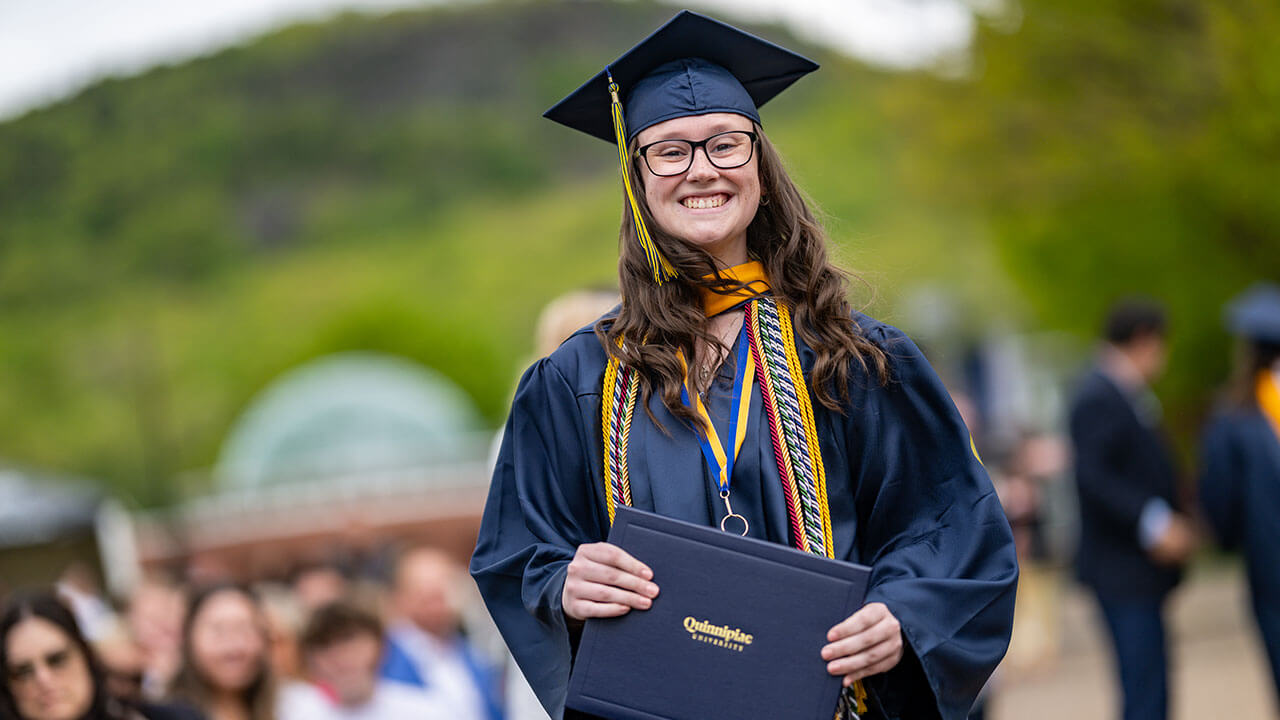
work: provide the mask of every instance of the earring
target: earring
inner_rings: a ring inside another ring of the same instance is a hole
[[[767,194],[761,194],[759,202],[759,206],[767,206],[769,203],[769,199]]]

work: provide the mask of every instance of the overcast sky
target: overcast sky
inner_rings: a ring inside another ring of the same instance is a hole
[[[0,120],[68,95],[103,76],[133,74],[157,64],[178,62],[226,47],[296,21],[321,19],[341,10],[387,11],[392,9],[480,0],[198,0],[194,2],[167,0],[0,0]],[[725,17],[786,23],[798,35],[875,63],[895,67],[913,67],[965,48],[975,23],[964,0],[702,0],[664,3],[685,5]]]

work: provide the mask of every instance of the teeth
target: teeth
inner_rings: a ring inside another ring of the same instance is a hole
[[[723,205],[727,199],[725,195],[717,195],[709,197],[691,197],[683,200],[683,204],[690,209],[705,209],[718,207]]]

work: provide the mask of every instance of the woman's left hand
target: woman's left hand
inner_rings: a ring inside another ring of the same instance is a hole
[[[822,658],[827,662],[827,669],[830,674],[843,677],[843,687],[849,687],[855,681],[890,670],[902,660],[904,649],[900,623],[883,603],[875,602],[864,606],[848,618],[830,629],[827,635],[828,644],[821,651]]]

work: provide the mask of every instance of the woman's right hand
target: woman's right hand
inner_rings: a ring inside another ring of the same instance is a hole
[[[653,571],[617,546],[604,542],[580,545],[568,567],[562,595],[562,605],[565,616],[580,622],[590,617],[616,617],[627,613],[632,609],[647,610],[660,589],[652,581]]]

